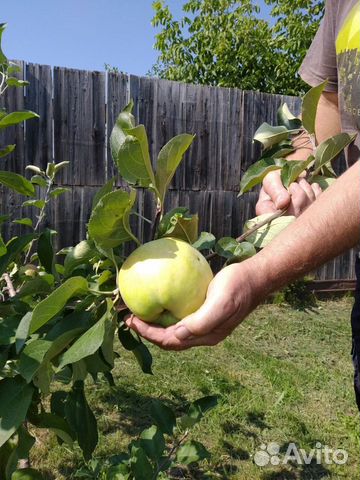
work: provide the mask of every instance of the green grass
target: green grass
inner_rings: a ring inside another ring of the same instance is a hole
[[[177,472],[174,478],[255,480],[358,479],[359,422],[357,410],[353,399],[350,326],[349,317],[353,300],[346,298],[337,301],[319,302],[318,307],[308,313],[291,310],[287,307],[265,305],[258,309],[231,337],[218,347],[195,349],[181,353],[164,352],[155,347],[151,347],[154,358],[154,376],[142,375],[132,355],[118,348],[121,357],[117,362],[115,372],[116,388],[111,388],[101,382],[97,385],[89,385],[89,400],[99,419],[101,437],[95,455],[99,458],[119,453],[141,430],[150,425],[149,404],[151,399],[160,398],[180,411],[186,401],[210,394],[221,395],[220,403],[193,431],[192,438],[202,441],[212,453],[211,460],[190,471]],[[348,451],[349,459],[346,465],[289,465],[257,467],[252,458],[262,443],[277,442],[284,448],[291,442],[308,451],[314,447],[317,441],[332,448],[342,448]],[[42,470],[46,479],[69,479],[81,462],[79,451],[74,452],[57,445],[54,439],[40,432],[33,458],[34,464]]]

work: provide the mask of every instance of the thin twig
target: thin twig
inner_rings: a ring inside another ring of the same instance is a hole
[[[153,480],[157,479],[159,474],[166,463],[166,462],[170,460],[172,455],[173,455],[183,442],[188,436],[189,435],[189,431],[187,430],[181,439],[173,446],[165,460],[159,465],[154,475]]]
[[[6,283],[8,292],[10,297],[14,297],[16,295],[16,291],[14,287],[10,277],[8,273],[4,273],[3,276],[4,279]]]
[[[256,224],[251,228],[235,239],[239,244],[252,234],[262,227],[270,223],[274,220],[280,217],[285,214],[288,209],[288,206],[287,208],[280,210],[277,211],[272,215],[266,219]],[[204,257],[208,260],[209,260],[219,255],[215,252],[214,252]]]

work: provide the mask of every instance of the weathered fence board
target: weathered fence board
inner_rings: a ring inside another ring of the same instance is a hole
[[[30,86],[25,89],[9,89],[0,104],[9,111],[27,108],[40,113],[40,120],[30,120],[26,124],[8,129],[0,135],[1,144],[17,143],[17,150],[3,161],[3,167],[23,174],[26,165],[31,163],[44,168],[48,161],[70,161],[70,166],[61,173],[58,184],[67,186],[71,190],[52,203],[48,213],[48,223],[58,231],[57,247],[72,245],[85,237],[94,194],[106,181],[117,173],[112,162],[108,139],[118,114],[130,100],[134,99],[134,112],[137,122],[145,125],[149,139],[149,148],[154,165],[160,148],[173,136],[185,132],[195,134],[196,138],[175,176],[166,199],[166,209],[186,205],[192,213],[199,212],[200,230],[213,232],[217,237],[241,235],[244,221],[254,216],[257,192],[251,192],[238,199],[239,180],[248,167],[260,156],[260,145],[251,141],[256,129],[264,121],[275,123],[278,106],[285,101],[293,112],[299,114],[300,102],[298,98],[225,88],[205,87],[125,74],[92,72],[30,64],[18,63],[21,67],[19,78],[30,80]],[[318,269],[316,276],[319,280],[354,279],[354,250]],[[153,195],[149,192],[138,190],[137,212],[148,219],[154,218],[155,206]],[[22,199],[6,189],[0,188],[0,214],[9,209],[17,214]],[[150,239],[151,225],[134,215],[130,221],[135,234],[146,240]],[[25,232],[28,227],[12,224],[5,233],[5,237]],[[26,215],[36,221],[36,209],[26,208]],[[345,163],[340,161],[336,171],[343,171]],[[116,185],[125,185],[120,178]]]

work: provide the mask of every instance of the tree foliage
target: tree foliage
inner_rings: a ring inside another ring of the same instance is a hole
[[[188,0],[184,3],[182,18],[176,20],[165,0],[158,0],[153,3],[154,13],[153,26],[160,29],[156,36],[155,48],[159,51],[159,58],[150,73],[166,79],[192,83],[228,87],[235,87],[247,90],[258,90],[266,92],[296,95],[305,93],[305,85],[297,74],[299,67],[319,25],[324,6],[324,0],[295,0],[291,2],[284,0],[264,0],[270,9],[269,19],[262,18],[259,6],[252,0]]]

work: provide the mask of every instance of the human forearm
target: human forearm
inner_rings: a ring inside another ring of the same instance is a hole
[[[360,162],[357,162],[328,189],[293,223],[256,256],[252,258],[253,268],[259,272],[258,276],[259,288],[269,293],[280,288],[290,282],[313,270],[324,263],[356,245],[360,238]]]

